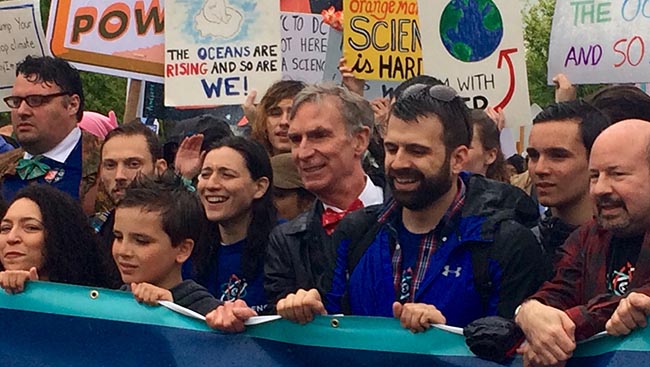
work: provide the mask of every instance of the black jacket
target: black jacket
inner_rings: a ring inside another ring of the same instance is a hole
[[[545,218],[540,220],[538,226],[533,228],[533,232],[537,237],[543,248],[547,259],[552,265],[558,260],[560,260],[556,257],[561,256],[561,251],[557,250],[562,246],[572,232],[580,226],[571,225],[564,222],[556,217],[548,216]],[[553,275],[550,273],[549,277]]]
[[[170,289],[175,303],[205,316],[211,311],[224,303],[217,299],[213,295],[209,293],[207,289],[192,280],[185,280],[174,287]]]
[[[115,220],[115,209],[112,209],[109,213],[106,219],[97,232],[96,235],[98,241],[101,249],[104,253],[107,260],[107,265],[106,265],[108,273],[109,283],[108,287],[112,289],[118,289],[123,284],[119,270],[112,256],[112,247],[114,239],[113,227]]]
[[[264,286],[269,301],[274,304],[288,294],[293,293],[300,289],[307,289],[316,288],[323,296],[330,286],[336,258],[336,232],[329,237],[321,226],[321,217],[323,210],[323,203],[317,199],[310,210],[301,214],[289,222],[277,226],[271,233],[264,266],[265,277]]]

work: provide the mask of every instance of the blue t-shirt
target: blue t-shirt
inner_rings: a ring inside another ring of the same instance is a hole
[[[233,301],[237,299],[242,299],[253,309],[258,313],[262,313],[268,309],[269,305],[263,287],[263,270],[261,265],[256,276],[252,279],[244,279],[241,267],[241,257],[245,239],[230,245],[221,245],[218,251],[218,255],[216,261],[211,261],[211,265],[205,275],[199,275],[200,279],[193,279],[202,285],[207,288],[209,292],[222,301]],[[189,261],[184,264],[184,279],[191,278],[188,275],[191,265]]]
[[[402,253],[402,269],[405,270],[408,268],[413,268],[416,263],[421,241],[424,234],[416,234],[411,232],[400,222],[398,230],[398,238],[400,246]]]

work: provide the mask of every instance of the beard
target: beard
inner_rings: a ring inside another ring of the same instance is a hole
[[[394,198],[398,204],[410,210],[416,211],[424,209],[432,205],[450,190],[453,184],[450,172],[449,162],[445,162],[443,165],[434,175],[427,177],[419,170],[412,168],[399,169],[395,170],[389,168],[387,173],[389,185],[392,190]],[[402,178],[406,178],[418,181],[420,183],[415,190],[405,191],[407,190],[396,190],[394,181],[396,177]]]
[[[624,202],[619,198],[615,198],[610,195],[595,198],[597,210],[597,221],[600,226],[607,230],[609,230],[618,235],[627,234],[627,232],[633,231],[632,221]],[[620,210],[619,214],[614,216],[610,215],[606,215],[602,213],[602,208],[617,208]]]

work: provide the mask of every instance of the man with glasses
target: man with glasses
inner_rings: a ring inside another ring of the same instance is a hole
[[[471,133],[468,124],[468,110],[454,90],[444,85],[431,86],[418,84],[408,88],[397,99],[392,109],[384,141],[386,154],[385,165],[387,180],[393,192],[393,199],[384,204],[352,213],[342,221],[337,231],[341,240],[331,288],[323,301],[314,290],[306,291],[301,299],[292,301],[290,307],[278,302],[278,311],[283,317],[303,323],[311,320],[314,314],[327,312],[374,316],[395,317],[401,320],[402,326],[415,332],[422,331],[437,322],[462,327],[480,317],[491,315],[512,317],[518,302],[536,290],[546,272],[540,260],[541,250],[533,234],[527,227],[535,223],[537,216],[536,207],[522,191],[509,185],[461,172],[468,155]]]
[[[13,86],[11,96],[4,98],[4,102],[10,107],[13,131],[22,148],[0,155],[0,175],[2,179],[2,193],[5,200],[11,200],[18,190],[33,182],[49,184],[80,200],[88,213],[93,213],[96,188],[95,184],[99,159],[99,140],[90,134],[83,134],[77,125],[83,115],[84,99],[81,80],[78,71],[67,62],[58,58],[29,56],[16,68],[16,79]]]

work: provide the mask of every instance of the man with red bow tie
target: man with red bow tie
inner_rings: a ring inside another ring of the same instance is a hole
[[[384,197],[383,189],[375,185],[363,170],[361,161],[368,146],[371,130],[374,124],[374,114],[368,101],[344,88],[333,84],[309,85],[295,97],[291,111],[288,137],[292,145],[292,157],[298,169],[305,188],[314,194],[317,199],[311,209],[292,220],[275,228],[271,235],[265,262],[265,289],[270,302],[274,303],[301,289],[316,289],[324,295],[330,286],[336,259],[336,226],[347,213],[371,205],[382,204]],[[242,313],[236,309],[245,305],[227,304],[219,308],[221,315],[216,315],[209,320],[210,326],[226,331],[243,331],[243,321],[234,316]]]
[[[278,227],[271,235],[265,266],[265,288],[270,299],[274,303],[299,289],[315,288],[324,293],[329,288],[336,257],[336,243],[334,231],[338,223],[347,213],[370,205],[381,204],[384,198],[382,188],[375,185],[364,172],[361,162],[368,145],[374,118],[371,107],[367,101],[339,86],[325,84],[308,87],[295,98],[290,119],[289,138],[292,144],[292,155],[306,189],[315,194],[318,199],[310,210],[292,221]]]

